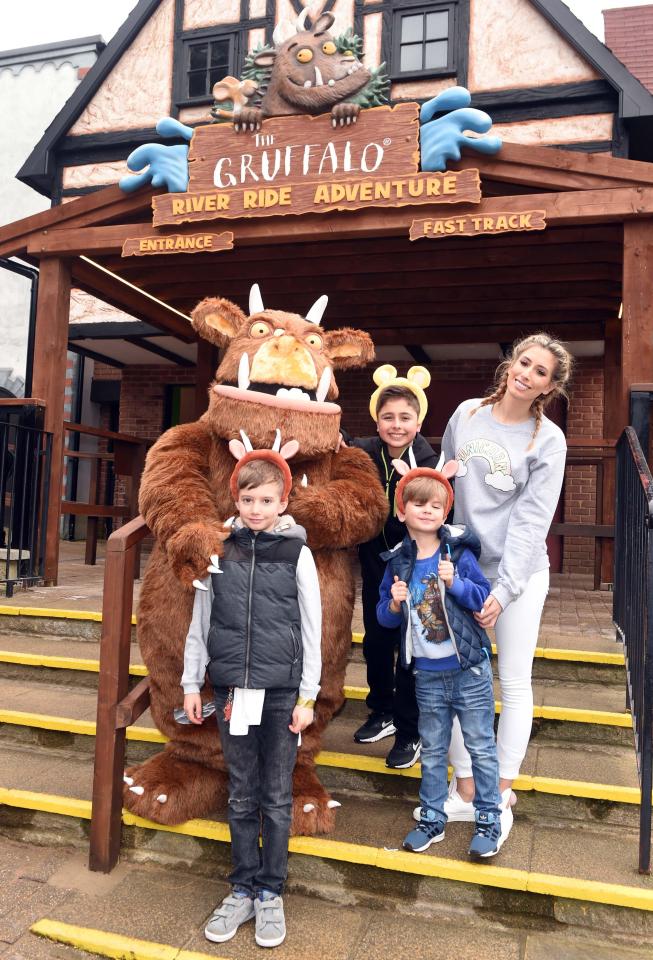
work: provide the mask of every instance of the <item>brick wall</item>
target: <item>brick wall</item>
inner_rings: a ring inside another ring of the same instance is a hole
[[[567,416],[567,439],[598,438],[603,437],[603,358],[584,358],[577,361]],[[596,523],[596,467],[569,466],[566,473],[564,504],[564,519],[569,522]],[[594,542],[588,538],[566,537],[564,547],[564,560],[563,569],[565,573],[589,573],[593,570]]]
[[[605,42],[617,57],[640,81],[649,91],[653,92],[653,3],[637,7],[617,8],[603,11],[605,27]]]
[[[144,365],[126,367],[122,371],[120,418],[120,431],[150,440],[155,440],[161,435],[163,424],[165,387],[169,385],[195,384],[195,368]]]

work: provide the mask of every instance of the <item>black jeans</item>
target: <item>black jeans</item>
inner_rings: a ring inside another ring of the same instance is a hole
[[[247,736],[232,736],[223,713],[227,688],[217,688],[215,692],[216,712],[221,742],[229,776],[228,822],[230,827],[233,870],[228,878],[233,887],[254,896],[262,889],[281,895],[287,875],[288,845],[292,812],[292,777],[296,759],[298,736],[288,729],[298,694],[297,689],[271,689],[266,691],[260,726],[250,726]],[[258,845],[262,835],[262,848]]]
[[[366,699],[367,706],[374,712],[392,715],[398,735],[414,743],[419,738],[418,727],[418,713],[415,690],[415,679],[412,671],[402,668],[398,658],[395,666],[395,655],[400,639],[400,630],[381,627],[376,616],[376,609],[379,599],[379,588],[385,569],[384,561],[378,560],[378,567],[372,568],[368,562],[362,572],[362,600],[364,629],[363,652],[367,666],[367,678],[370,691]]]

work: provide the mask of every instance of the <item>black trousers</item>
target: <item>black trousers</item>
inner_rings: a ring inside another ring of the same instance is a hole
[[[398,736],[414,742],[419,738],[418,727],[418,713],[415,690],[415,681],[412,671],[402,668],[397,653],[401,630],[382,627],[377,621],[376,609],[379,599],[379,587],[385,571],[385,562],[366,556],[362,565],[362,599],[364,628],[363,651],[367,666],[367,678],[370,691],[366,699],[370,711],[392,715]]]

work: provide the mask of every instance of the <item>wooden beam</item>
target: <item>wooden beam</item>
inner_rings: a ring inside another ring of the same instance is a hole
[[[74,220],[74,229],[126,217],[132,216],[139,211],[147,211],[146,215],[150,218],[151,200],[152,194],[164,191],[141,190],[131,194],[124,194],[116,184],[31,216],[0,227],[0,256],[12,256],[26,251],[33,235],[43,231],[47,231],[59,225],[66,224],[71,226]]]
[[[564,322],[565,315],[561,314],[562,320],[558,322],[551,319],[551,313],[546,313],[532,321],[522,317],[515,325],[478,323],[478,318],[466,317],[460,324],[428,327],[398,324],[386,327],[371,326],[360,322],[356,325],[367,331],[377,346],[414,344],[423,345],[477,343],[510,343],[523,334],[532,333],[543,327],[553,335],[568,342],[583,340],[599,340],[603,338],[603,325],[596,321],[581,324]]]
[[[60,507],[62,494],[64,437],[64,408],[67,347],[71,283],[69,262],[58,258],[47,258],[41,263],[34,340],[34,355],[32,393],[45,401],[44,429],[52,433],[52,451],[46,534],[44,575],[46,582],[56,585],[58,574]]]
[[[230,221],[236,246],[310,242],[321,236],[344,239],[406,234],[413,220],[469,213],[488,214],[519,212],[529,209],[544,209],[549,226],[619,222],[645,215],[653,215],[653,186],[635,186],[612,189],[600,189],[486,198],[479,204],[461,204],[443,211],[439,206],[427,207],[375,208],[349,213],[319,214],[296,217],[290,216]],[[74,224],[74,228],[98,223],[98,216],[89,214]],[[131,225],[126,236],[139,236],[138,225]],[[42,238],[38,252],[42,254],[48,252],[48,242]],[[114,234],[112,252],[118,252],[117,238]],[[121,206],[116,204],[116,217],[122,212]],[[82,239],[77,237],[75,249],[79,248]],[[29,248],[36,252],[38,243]],[[434,242],[425,239],[421,244]],[[94,223],[86,224],[89,217]],[[205,221],[201,228],[212,222]]]
[[[72,263],[72,270],[75,283],[88,292],[134,317],[145,321],[162,330],[187,342],[193,342],[196,338],[189,322],[163,305],[151,300],[144,292],[126,285],[114,277],[79,259],[74,259]]]

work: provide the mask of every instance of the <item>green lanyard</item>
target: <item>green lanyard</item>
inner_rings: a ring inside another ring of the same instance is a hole
[[[389,490],[391,482],[396,472],[394,465],[390,471],[385,455],[385,451],[383,445],[381,447],[381,458],[383,463],[385,475],[385,496],[389,503]],[[392,517],[396,517],[396,498],[394,498],[391,507],[391,513]],[[387,549],[392,549],[388,544],[385,532],[385,527],[384,525],[383,534],[384,541]],[[408,445],[401,453],[399,457],[394,459],[401,459],[408,449],[410,445]]]

